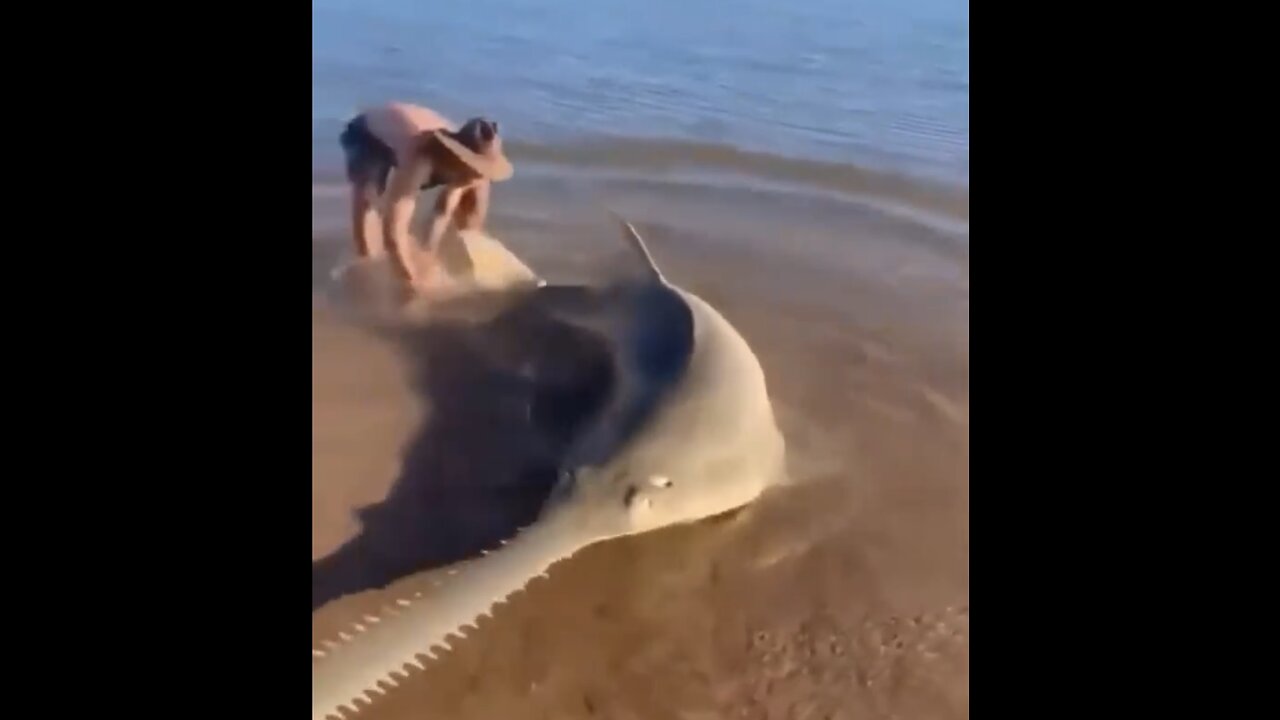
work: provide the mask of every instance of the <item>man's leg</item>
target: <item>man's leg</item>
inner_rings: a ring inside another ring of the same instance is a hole
[[[378,206],[378,193],[374,183],[367,181],[359,181],[351,183],[351,221],[356,253],[360,258],[381,257],[383,253],[383,245],[381,237],[381,220]]]
[[[344,153],[346,165],[346,174],[351,190],[350,214],[351,228],[357,256],[363,258],[381,256],[379,197],[383,189],[389,168],[385,150],[369,132],[362,118],[358,117],[347,125],[340,137],[340,144]]]

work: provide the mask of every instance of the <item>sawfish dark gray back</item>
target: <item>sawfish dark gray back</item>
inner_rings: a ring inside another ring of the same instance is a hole
[[[602,287],[571,285],[548,285],[535,289],[524,311],[538,312],[606,339],[610,345],[616,373],[610,398],[564,461],[564,470],[571,473],[576,467],[597,465],[606,461],[640,429],[651,414],[683,376],[694,350],[694,320],[687,301],[667,283],[641,238],[629,222],[614,216],[625,230],[624,237],[644,267],[639,277],[616,281]]]

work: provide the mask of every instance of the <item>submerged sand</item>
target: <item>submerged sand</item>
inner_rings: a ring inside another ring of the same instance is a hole
[[[678,183],[626,181],[579,183],[527,175],[496,193],[493,233],[552,280],[584,278],[626,256],[611,224],[583,195],[583,187],[637,221],[670,277],[714,303],[758,351],[788,443],[796,482],[730,518],[614,541],[587,549],[517,595],[459,647],[360,714],[361,718],[926,718],[968,718],[968,228],[939,227],[842,198]],[[415,354],[333,311],[326,272],[345,257],[340,190],[317,190],[312,255],[317,298],[313,319],[313,556],[321,605],[313,616],[314,638],[325,639],[434,575],[421,571],[380,590],[376,586],[416,565],[444,563],[528,519],[545,484],[544,476],[518,476],[502,454],[535,452],[512,444],[497,396],[427,397],[424,390],[465,362],[445,354]],[[355,509],[382,507],[365,521],[378,531],[359,541]]]

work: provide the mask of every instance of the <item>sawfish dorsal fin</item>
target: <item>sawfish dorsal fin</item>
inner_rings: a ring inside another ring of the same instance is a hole
[[[628,240],[628,244],[644,262],[651,280],[666,285],[666,280],[661,271],[657,266],[641,235],[632,224],[616,212],[608,211],[622,227],[624,239]]]

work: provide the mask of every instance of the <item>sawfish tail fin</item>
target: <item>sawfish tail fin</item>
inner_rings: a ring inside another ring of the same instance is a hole
[[[642,237],[632,224],[616,212],[610,211],[610,213],[622,226],[624,237],[630,246],[644,262],[651,279],[665,284],[665,278],[657,266]]]

